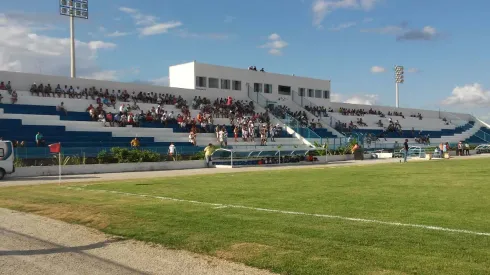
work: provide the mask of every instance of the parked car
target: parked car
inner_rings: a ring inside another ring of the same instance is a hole
[[[490,153],[490,145],[488,144],[483,144],[485,145],[480,145],[475,148],[476,152],[476,154],[489,153]]]

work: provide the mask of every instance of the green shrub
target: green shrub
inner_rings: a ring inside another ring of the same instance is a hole
[[[15,158],[14,163],[14,167],[18,167],[17,168],[21,167],[25,167],[27,166],[21,158]]]
[[[135,148],[131,149],[125,148],[113,147],[110,152],[104,151],[99,152],[97,159],[99,164],[116,163],[129,163],[152,162],[158,162],[163,159],[159,153],[148,150],[144,150]]]
[[[114,163],[116,162],[114,158],[111,154],[104,150],[99,152],[96,158],[98,163],[101,164],[105,164]]]

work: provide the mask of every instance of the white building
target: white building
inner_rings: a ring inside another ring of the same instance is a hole
[[[198,63],[193,62],[172,66],[169,69],[170,87],[200,90],[207,91],[220,91],[224,92],[235,91],[239,91],[247,93],[249,90],[262,93],[267,97],[275,100],[282,97],[290,97],[303,96],[307,98],[311,98],[320,105],[327,105],[330,101],[330,80],[324,80],[265,72],[246,69],[240,69],[228,67]]]

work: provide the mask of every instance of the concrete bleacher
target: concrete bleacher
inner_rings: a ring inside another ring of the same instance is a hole
[[[217,144],[215,133],[199,133],[197,138],[198,148],[191,148],[188,137],[188,131],[180,128],[177,124],[170,124],[166,126],[160,123],[144,123],[139,127],[103,127],[102,123],[91,121],[86,108],[91,104],[95,105],[95,100],[89,99],[41,97],[33,96],[27,91],[18,91],[18,100],[17,104],[0,104],[0,134],[3,138],[12,140],[25,141],[27,147],[35,147],[34,138],[36,133],[40,132],[44,135],[47,144],[57,142],[62,142],[64,148],[72,148],[97,147],[128,147],[133,137],[138,137],[142,147],[160,148],[164,152],[173,141],[179,150],[190,152],[202,151],[202,147],[210,143]],[[228,145],[241,149],[250,149],[271,150],[280,145],[289,148],[296,148],[304,146],[302,142],[284,131],[279,133],[274,142],[269,142],[268,146],[259,146],[261,141],[257,138],[255,142],[235,142],[233,138],[233,130],[227,119],[215,119],[215,123],[226,126],[228,133]],[[181,111],[172,105],[164,105],[163,108],[168,112],[173,111],[176,117]],[[157,106],[156,104],[138,103],[140,109],[146,111]],[[60,112],[55,107],[63,102],[68,114]],[[118,112],[112,107],[104,107],[107,112]],[[6,91],[2,91],[4,98],[8,98]]]
[[[32,96],[28,90],[33,82],[46,84],[50,83],[53,88],[56,84],[78,86],[83,89],[94,86],[101,89],[153,92],[182,96],[189,104],[196,95],[212,99],[230,96],[235,100],[254,100],[244,91],[212,91],[184,89],[93,80],[4,72],[0,72],[0,79],[6,81],[11,80],[13,87],[18,92],[18,102],[14,105],[10,104],[10,97],[6,91],[0,91],[4,98],[0,108],[0,136],[5,139],[24,140],[32,149],[35,134],[39,131],[43,133],[48,143],[61,141],[66,148],[83,148],[87,151],[96,152],[96,148],[119,146],[128,146],[131,139],[138,136],[142,147],[155,148],[165,152],[170,142],[176,143],[177,147],[197,151],[209,143],[217,144],[215,133],[198,133],[197,143],[200,147],[195,148],[189,143],[187,130],[182,129],[176,124],[144,123],[139,127],[103,127],[102,123],[91,121],[86,109],[91,104],[96,105],[96,100],[89,99],[46,97]],[[323,128],[313,129],[306,127],[287,127],[286,122],[271,115],[271,124],[278,124],[285,129],[276,138],[276,142],[269,142],[267,146],[259,146],[260,141],[257,137],[255,142],[234,141],[233,130],[228,119],[222,118],[214,118],[215,124],[225,125],[228,132],[228,145],[234,149],[255,150],[276,150],[280,144],[284,150],[307,148],[315,142],[328,143],[331,149],[347,140],[344,134],[333,129],[331,121],[340,121],[346,123],[353,121],[356,125],[357,118],[361,118],[369,126],[360,128],[354,132],[363,134],[368,133],[376,134],[383,130],[375,124],[380,120],[387,126],[389,116],[382,118],[376,115],[365,115],[361,117],[345,115],[335,112],[327,114],[331,117],[319,118]],[[404,130],[401,136],[394,133],[388,134],[387,141],[379,141],[386,144],[401,143],[407,137],[413,142],[412,127],[416,137],[421,130],[423,135],[430,135],[431,143],[448,142],[456,142],[462,140],[471,140],[475,143],[483,142],[476,133],[480,131],[489,131],[487,127],[470,115],[432,111],[400,108],[406,118],[391,116],[394,121],[398,120]],[[372,110],[379,110],[386,114],[399,109],[383,106],[369,106],[339,103],[331,103],[331,108],[337,112],[339,108]],[[310,121],[316,117],[296,103],[289,99],[268,98],[278,104],[287,106],[294,112],[301,111],[306,113]],[[176,117],[181,111],[173,105],[164,105],[163,108],[168,112],[173,111]],[[158,105],[138,102],[140,109],[146,111]],[[115,107],[104,107],[107,112],[117,112],[121,102],[117,102]],[[60,113],[55,107],[63,102],[68,114]],[[262,113],[266,110],[258,102],[255,106],[255,112]],[[422,113],[422,121],[409,115]],[[441,117],[446,117],[451,123],[447,126]],[[191,113],[194,118],[199,111],[191,109]],[[272,97],[269,93],[263,97]],[[46,149],[35,149],[40,151]]]

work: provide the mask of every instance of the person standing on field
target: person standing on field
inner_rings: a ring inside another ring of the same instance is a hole
[[[170,145],[168,149],[168,155],[170,159],[174,161],[176,160],[175,155],[176,148],[173,142],[171,143],[170,144]]]
[[[405,141],[403,145],[404,147],[404,162],[407,162],[408,150],[409,148],[408,143],[408,139],[405,139]]]
[[[211,157],[212,155],[215,150],[214,146],[213,146],[210,142],[207,147],[204,149],[205,155],[205,159],[207,168],[211,167],[210,166],[211,160],[212,162]]]

